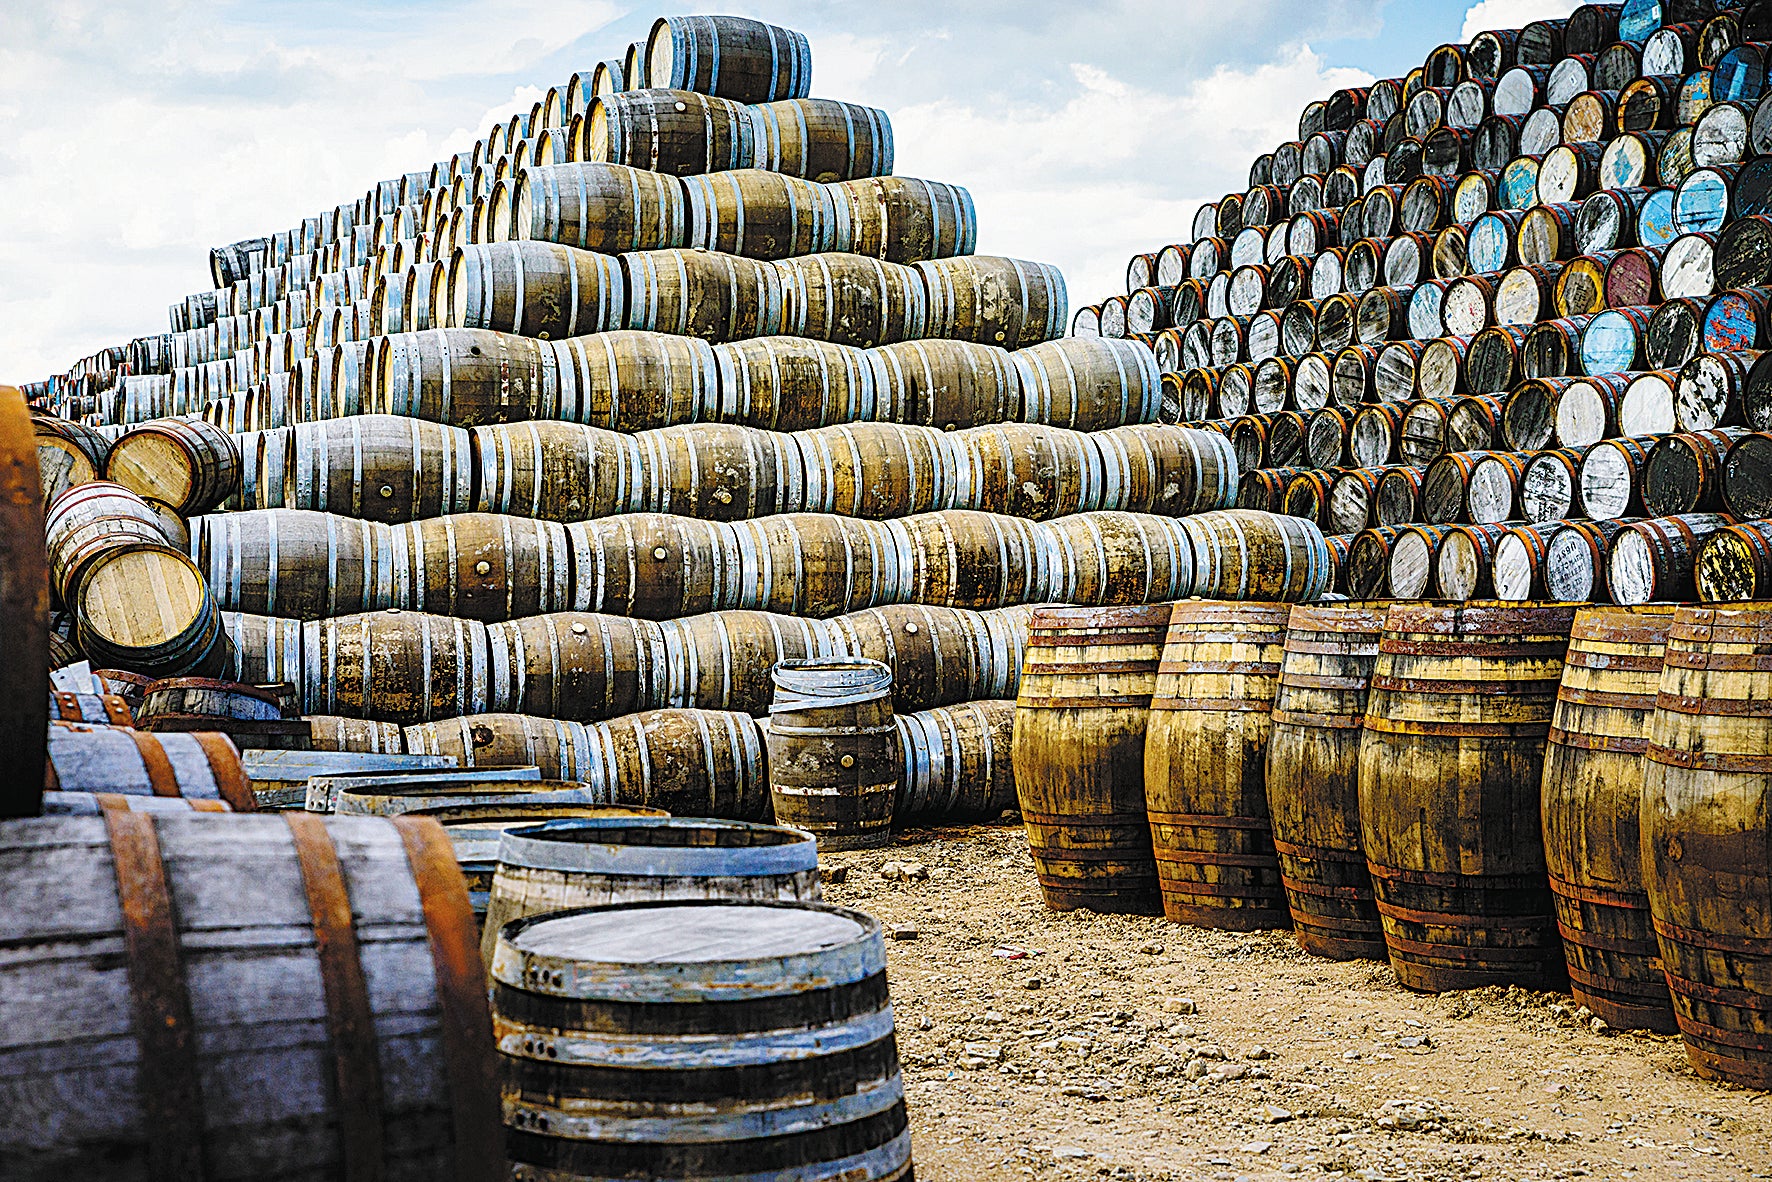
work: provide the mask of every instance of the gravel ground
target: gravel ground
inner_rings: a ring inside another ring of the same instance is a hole
[[[1368,1179],[1772,1179],[1767,1095],[1701,1080],[1687,1067],[1678,1038],[1597,1030],[1567,995],[1493,989],[1425,997],[1402,989],[1386,964],[1321,960],[1301,953],[1287,932],[1247,935],[1196,929],[1155,919],[1054,913],[1044,908],[1019,824],[903,832],[889,850],[824,855],[826,901],[871,912],[888,926],[889,970],[919,1176],[927,1181],[1013,1178],[1246,1179],[1342,1177]]]

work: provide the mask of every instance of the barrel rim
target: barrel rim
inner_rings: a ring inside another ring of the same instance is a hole
[[[818,867],[817,839],[811,832],[793,826],[756,824],[708,818],[616,816],[558,819],[504,831],[497,856],[502,867],[648,877],[686,876],[759,877],[815,871]],[[578,839],[607,831],[635,829],[681,833],[686,837],[698,832],[719,831],[771,837],[766,845],[626,844]]]

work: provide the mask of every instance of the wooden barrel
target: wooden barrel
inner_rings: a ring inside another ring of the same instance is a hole
[[[1049,569],[1043,592],[1033,580],[1023,599],[1033,601],[1048,597],[1066,603],[1093,606],[1163,602],[1188,596],[1194,589],[1195,544],[1179,522],[1165,517],[1107,511],[1072,515],[1046,523],[1040,529]]]
[[[104,471],[109,443],[92,428],[48,415],[32,414],[31,419],[35,444],[43,504],[47,506],[68,488],[98,480]]]
[[[492,622],[563,610],[573,607],[574,585],[570,536],[560,523],[499,514],[463,513],[396,526],[394,566],[398,580],[403,570],[406,595],[395,607]]]
[[[845,250],[901,264],[972,254],[976,240],[977,218],[970,192],[959,186],[910,178],[883,176],[840,182],[830,187],[831,196],[840,208],[846,206],[849,237]]]
[[[489,705],[492,710],[587,722],[605,719],[662,705],[665,673],[665,638],[656,622],[585,612],[556,612],[489,625]]]
[[[715,900],[591,908],[522,919],[497,934],[492,961],[496,1037],[501,1051],[510,1156],[520,1175],[682,1177],[698,1171],[732,1175],[761,1168],[808,1178],[850,1176],[899,1182],[912,1178],[911,1149],[886,984],[884,943],[879,922],[859,913],[808,903]],[[716,1051],[698,1031],[710,1014],[720,1014],[724,1041]],[[636,998],[659,1015],[644,1028],[634,1027]]]
[[[875,527],[894,540],[894,553],[889,557],[876,556],[866,535],[837,543],[847,552],[839,566],[836,552],[827,550],[831,573],[849,586],[847,611],[892,601],[972,608],[989,608],[1043,600],[1051,583],[1046,535],[1041,526],[1020,518],[971,510],[956,509],[918,515]],[[796,528],[803,538],[799,563],[810,577],[818,576],[825,561],[814,538],[842,519],[811,519]],[[770,568],[786,570],[779,542],[771,542]],[[759,585],[747,572],[747,587]],[[779,600],[786,589],[778,587],[775,593]],[[896,591],[889,581],[896,576]]]
[[[1155,683],[1144,745],[1144,782],[1158,879],[1166,919],[1199,925],[1245,931],[1290,924],[1269,820],[1264,761],[1289,609],[1282,605],[1185,602],[1175,605]]]
[[[714,343],[781,333],[785,325],[783,305],[784,273],[770,263],[707,251],[663,250],[619,255],[628,288],[628,328],[697,337]]]
[[[558,398],[559,381],[554,353],[538,340],[481,329],[451,327],[379,338],[375,345],[373,409],[384,414],[414,417],[460,427],[551,417]]]
[[[1649,745],[1664,648],[1676,608],[1671,605],[1632,608],[1598,607],[1577,611],[1544,758],[1541,805],[1546,858],[1574,998],[1616,1028],[1674,1032],[1675,1026],[1644,887],[1638,816],[1644,781],[1644,753]]]
[[[826,656],[831,639],[823,622],[759,611],[728,610],[667,622],[660,627],[663,660],[654,676],[651,694],[659,706],[741,711],[757,715],[767,711],[774,692],[769,672],[780,662]]]
[[[106,811],[115,810],[130,812],[195,812],[224,813],[233,811],[225,801],[182,797],[136,796],[116,793],[62,792],[44,792],[41,815],[48,817],[83,816],[90,817],[103,816]]]
[[[822,253],[782,259],[773,266],[781,289],[780,333],[863,348],[920,338],[928,333],[928,295],[918,275],[909,267],[865,256],[842,253]],[[762,336],[768,329],[732,335]]]
[[[124,666],[151,676],[215,676],[223,672],[230,660],[230,641],[221,626],[218,610],[200,569],[185,555],[162,544],[131,542],[105,550],[84,571],[72,609],[78,621],[80,648],[99,666]]]
[[[448,273],[448,299],[437,304],[448,312],[440,327],[487,330],[545,339],[560,339],[624,327],[626,289],[620,265],[615,256],[554,243],[526,240],[459,247],[452,256]]]
[[[672,466],[668,460],[649,466],[655,455],[644,453],[634,436],[575,423],[529,422],[474,427],[471,447],[479,465],[475,509],[485,513],[505,513],[560,522],[599,518],[647,506],[640,485],[642,474],[655,475],[669,487]]]
[[[896,420],[882,399],[867,353],[853,346],[788,336],[777,336],[720,344],[712,349],[713,373],[717,375],[718,398],[709,398],[702,415],[772,431],[794,431],[874,419]]]
[[[810,833],[790,828],[713,820],[631,816],[559,820],[507,830],[501,838],[485,918],[481,952],[489,962],[505,924],[534,915],[594,906],[708,899],[816,901],[820,898],[817,844]]]
[[[1327,591],[1335,573],[1322,533],[1314,523],[1255,510],[1232,509],[1206,512],[1183,519],[1181,523],[1194,547],[1194,594],[1213,599],[1255,599],[1284,602],[1315,600]]]
[[[312,729],[312,749],[318,751],[404,754],[406,750],[403,730],[397,723],[381,722],[327,715],[311,715],[306,718]]]
[[[1642,869],[1661,958],[1689,1061],[1701,1075],[1761,1089],[1772,1081],[1772,1029],[1767,1018],[1765,968],[1772,949],[1754,912],[1754,900],[1765,898],[1769,869],[1764,840],[1764,796],[1772,752],[1765,703],[1772,694],[1772,630],[1764,604],[1680,608],[1670,629],[1643,776],[1641,827]]]
[[[845,658],[780,661],[771,672],[775,690],[765,730],[769,752],[770,793],[777,819],[815,834],[826,850],[880,848],[889,842],[893,806],[902,772],[902,753],[891,707],[891,670],[878,662]]]
[[[757,103],[804,97],[809,91],[811,64],[809,44],[804,34],[744,17],[692,15],[657,19],[646,44],[646,76],[643,83],[636,79],[632,86],[684,90],[713,95],[743,103]]]
[[[41,545],[33,538],[33,550],[45,548],[48,560],[48,581],[64,605],[76,602],[84,573],[98,557],[117,546],[133,543],[166,545],[168,541],[159,517],[143,498],[117,484],[96,480],[65,492],[51,507],[43,523],[45,538]]]
[[[757,157],[753,117],[745,106],[722,98],[673,89],[645,89],[595,96],[584,121],[578,152],[579,161],[611,163],[645,171],[685,176],[752,166]]]
[[[1238,477],[1235,453],[1228,439],[1216,431],[1173,428],[1157,424],[1133,424],[1092,434],[1103,461],[1103,508],[1176,516],[1231,506],[1237,493]]]
[[[624,716],[587,727],[596,755],[586,778],[603,799],[617,805],[661,808],[673,814],[750,821],[767,820],[771,807],[764,740],[757,722],[744,713],[689,709],[662,709]]]
[[[997,672],[992,666],[995,655],[988,651],[982,614],[964,609],[917,605],[889,605],[837,617],[827,622],[823,644],[830,654],[869,660],[888,666],[893,672],[892,703],[897,716],[973,700],[996,688]],[[815,655],[809,643],[803,652],[780,652],[780,656],[794,657]],[[772,662],[758,661],[759,673],[766,673]],[[768,692],[758,710],[767,705]],[[751,613],[721,613],[727,616]]]
[[[1359,749],[1369,683],[1384,624],[1384,605],[1355,603],[1295,606],[1290,612],[1272,714],[1265,769],[1266,791],[1281,882],[1297,939],[1306,952],[1337,959],[1386,957],[1380,921],[1360,841],[1359,799]]]
[[[1534,988],[1555,987],[1565,977],[1545,868],[1539,799],[1544,747],[1574,612],[1572,607],[1398,605],[1390,610],[1373,674],[1360,755],[1361,834],[1392,965],[1404,986],[1428,992],[1511,984]]]
[[[1011,700],[977,700],[915,713],[894,714],[905,762],[893,816],[900,824],[910,821],[933,824],[991,820],[1018,806],[1012,758],[1015,703]]]
[[[1606,564],[1608,586],[1614,602],[1628,606],[1659,601],[1684,601],[1696,598],[1695,572],[1699,551],[1704,540],[1733,522],[1717,514],[1692,514],[1627,523],[1612,540]]]
[[[553,353],[558,382],[557,417],[567,421],[619,431],[631,432],[708,418],[719,402],[714,353],[705,341],[667,331],[618,331],[555,342],[547,346]],[[632,257],[654,260],[670,252],[655,252]]]
[[[1754,521],[1731,526],[1712,534],[1701,546],[1696,575],[1696,581],[1700,600],[1707,603],[1733,603],[1768,597],[1768,592],[1772,590],[1772,522]]]
[[[571,163],[533,166],[519,172],[512,194],[511,238],[558,243],[570,247],[612,254],[687,246],[687,208],[681,183],[664,174],[607,163]]]
[[[667,620],[737,605],[740,542],[730,525],[665,514],[630,513],[599,520],[565,525],[571,547],[574,596],[571,609]],[[800,520],[796,515],[765,518],[762,527],[781,528],[781,523]]]
[[[941,339],[929,339],[879,346],[864,354],[878,388],[877,406],[901,408],[904,421],[948,430],[1003,422],[1021,417],[1021,392],[1018,372],[1005,351],[987,344]]]
[[[569,454],[579,485],[592,480],[612,507],[625,498],[630,509],[685,515],[710,520],[736,520],[804,509],[806,466],[796,437],[735,424],[695,423],[655,429],[631,438],[609,432],[593,441],[597,451],[618,451],[626,462],[620,467],[579,450]],[[601,515],[581,512],[575,518]]]
[[[463,429],[397,415],[362,415],[295,425],[280,442],[283,452],[282,475],[275,488],[279,499],[260,503],[297,509],[319,510],[372,521],[394,523],[472,509],[473,470],[470,435]]]
[[[218,730],[222,721],[279,721],[285,717],[282,697],[275,689],[210,678],[168,678],[155,681],[148,686],[136,715],[145,730],[164,730],[169,728],[153,726],[154,722],[168,716],[196,716],[216,719]]]
[[[217,506],[234,493],[240,479],[240,455],[236,443],[226,431],[200,419],[154,421],[132,428],[113,444],[106,460],[105,478],[141,495],[167,503],[182,515],[204,512]]]
[[[900,600],[900,567],[907,559],[899,552],[906,547],[900,523],[882,523],[822,514],[783,514],[729,526],[736,579],[724,600],[712,606],[729,606],[821,617]],[[959,512],[949,511],[906,520],[940,530],[930,522]],[[977,602],[949,604],[953,606],[985,606]],[[1031,530],[1031,523],[1022,523],[1023,530]]]
[[[256,806],[236,746],[224,733],[206,732],[151,733],[121,726],[57,723],[48,727],[48,755],[44,785],[48,791],[106,793],[222,801],[236,811],[252,811]]]
[[[825,183],[889,175],[893,172],[894,146],[891,120],[885,111],[863,105],[825,99],[791,98],[752,106],[746,113],[753,128],[753,166]]]
[[[849,249],[852,240],[846,205],[840,215],[836,196],[830,187],[775,172],[757,169],[741,169],[688,178],[683,181],[688,217],[688,232],[682,246],[768,260]]]
[[[406,724],[487,711],[490,691],[488,680],[489,645],[484,623],[391,609],[384,611],[309,622],[303,626],[304,702],[311,711]]]
[[[1651,517],[1669,517],[1682,514],[1717,511],[1724,507],[1723,472],[1725,457],[1734,443],[1747,434],[1745,427],[1723,427],[1661,437],[1651,449],[1641,475],[1641,499],[1645,512]]]
[[[225,610],[302,619],[317,619],[410,604],[396,604],[395,542],[390,527],[328,513],[289,509],[263,509],[194,518],[191,550],[219,606]]]
[[[130,727],[134,726],[134,713],[128,700],[114,693],[80,693],[52,689],[50,693],[49,716],[51,721],[89,723],[104,726]]]
[[[1723,489],[1725,502],[1732,513],[1745,519],[1772,518],[1772,433],[1757,432],[1737,438],[1725,457],[1723,469]]]
[[[1136,342],[1097,338],[1065,338],[1021,349],[1011,356],[1023,391],[1023,419],[1087,432],[1156,420],[1161,397],[1161,375],[1150,350]]]
[[[172,1177],[376,1174],[389,1178],[495,1179],[502,1172],[494,1059],[468,901],[445,834],[432,822],[105,811],[102,817],[53,817],[5,832],[5,857],[23,870],[12,882],[19,903],[5,937],[25,951],[6,967],[8,995],[36,994],[50,978],[113,1004],[8,1027],[8,1051],[34,1067],[8,1076],[17,1096],[0,1139],[0,1155],[82,1174],[98,1171]],[[60,1086],[114,1098],[103,1110],[69,1106],[49,1141],[39,1121],[24,1118],[24,1097]],[[243,974],[285,984],[270,1003],[266,984],[219,996],[203,984]],[[279,1086],[240,1092],[242,1078],[276,1079]],[[52,868],[87,864],[97,873],[68,875]],[[79,1055],[81,1048],[122,1047],[125,1053]],[[233,932],[228,940],[195,938],[196,932]],[[227,1036],[245,1026],[254,1031],[244,1042]]]
[[[1043,424],[1004,423],[958,431],[954,439],[965,483],[956,491],[955,502],[974,509],[1042,520],[1100,508],[1106,490],[1102,452],[1091,435]]]
[[[928,296],[926,336],[994,345],[1013,350],[1062,337],[1068,317],[1068,302],[1063,276],[1053,265],[992,256],[972,256],[921,262],[914,266],[922,275]]]
[[[254,685],[286,685],[300,688],[303,682],[302,645],[303,621],[246,613],[220,612],[222,629],[227,636],[232,656],[219,676],[236,682]],[[145,683],[138,693],[145,695]]]
[[[1114,608],[1040,608],[1034,616],[1016,709],[1012,751],[1016,788],[1043,897],[1053,910],[1086,909],[1103,912],[1157,914],[1161,905],[1147,813],[1143,773],[1146,723],[1171,608],[1164,606]]]

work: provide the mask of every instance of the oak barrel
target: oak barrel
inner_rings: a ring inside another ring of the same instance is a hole
[[[810,87],[811,53],[805,34],[740,16],[689,15],[657,18],[646,43],[644,81],[633,79],[630,86],[677,89],[717,96],[742,103],[761,103],[807,96]]]
[[[776,818],[813,834],[827,850],[875,848],[889,842],[893,803],[899,789],[902,754],[891,705],[891,670],[878,662],[848,658],[818,658],[779,661],[771,673],[775,689],[765,730],[769,753],[769,782]]]
[[[905,759],[899,794],[894,806],[894,820],[936,824],[988,821],[1017,806],[1012,754],[1015,708],[1013,700],[978,700],[919,712],[894,714]]]
[[[143,496],[162,501],[181,514],[202,513],[217,506],[233,494],[240,480],[241,458],[237,442],[225,431],[203,420],[183,419],[151,422],[132,428],[113,444],[106,460],[105,477]]]

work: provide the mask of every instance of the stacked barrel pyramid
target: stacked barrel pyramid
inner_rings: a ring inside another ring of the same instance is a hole
[[[1073,334],[1143,342],[1163,369],[1163,419],[1220,431],[1233,442],[1241,467],[1240,503],[1319,522],[1339,560],[1336,589],[1356,599],[1420,597],[1618,602],[1772,598],[1772,218],[1772,104],[1766,102],[1772,5],[1687,0],[1628,0],[1440,47],[1406,76],[1338,92],[1302,112],[1298,138],[1255,160],[1247,189],[1199,209],[1190,240],[1131,259],[1126,294],[1077,311]]]
[[[172,306],[172,332],[110,350],[27,392],[37,406],[62,656],[158,677],[192,674],[296,687],[319,746],[454,756],[466,765],[538,765],[545,777],[601,784],[612,798],[739,820],[768,815],[764,749],[752,716],[767,711],[777,662],[816,656],[870,657],[891,665],[905,762],[897,809],[901,817],[993,815],[1014,802],[1007,743],[1031,604],[1160,603],[1190,596],[1310,600],[1329,590],[1331,555],[1315,525],[1233,507],[1240,475],[1223,434],[1158,423],[1162,380],[1151,350],[1134,341],[1068,338],[1065,283],[1053,266],[973,254],[976,214],[964,188],[893,175],[893,131],[884,111],[808,96],[810,48],[801,34],[736,17],[661,19],[648,42],[578,75],[450,160],[391,180],[296,227],[213,251],[215,287]],[[108,557],[123,535],[136,557],[126,565]]]

